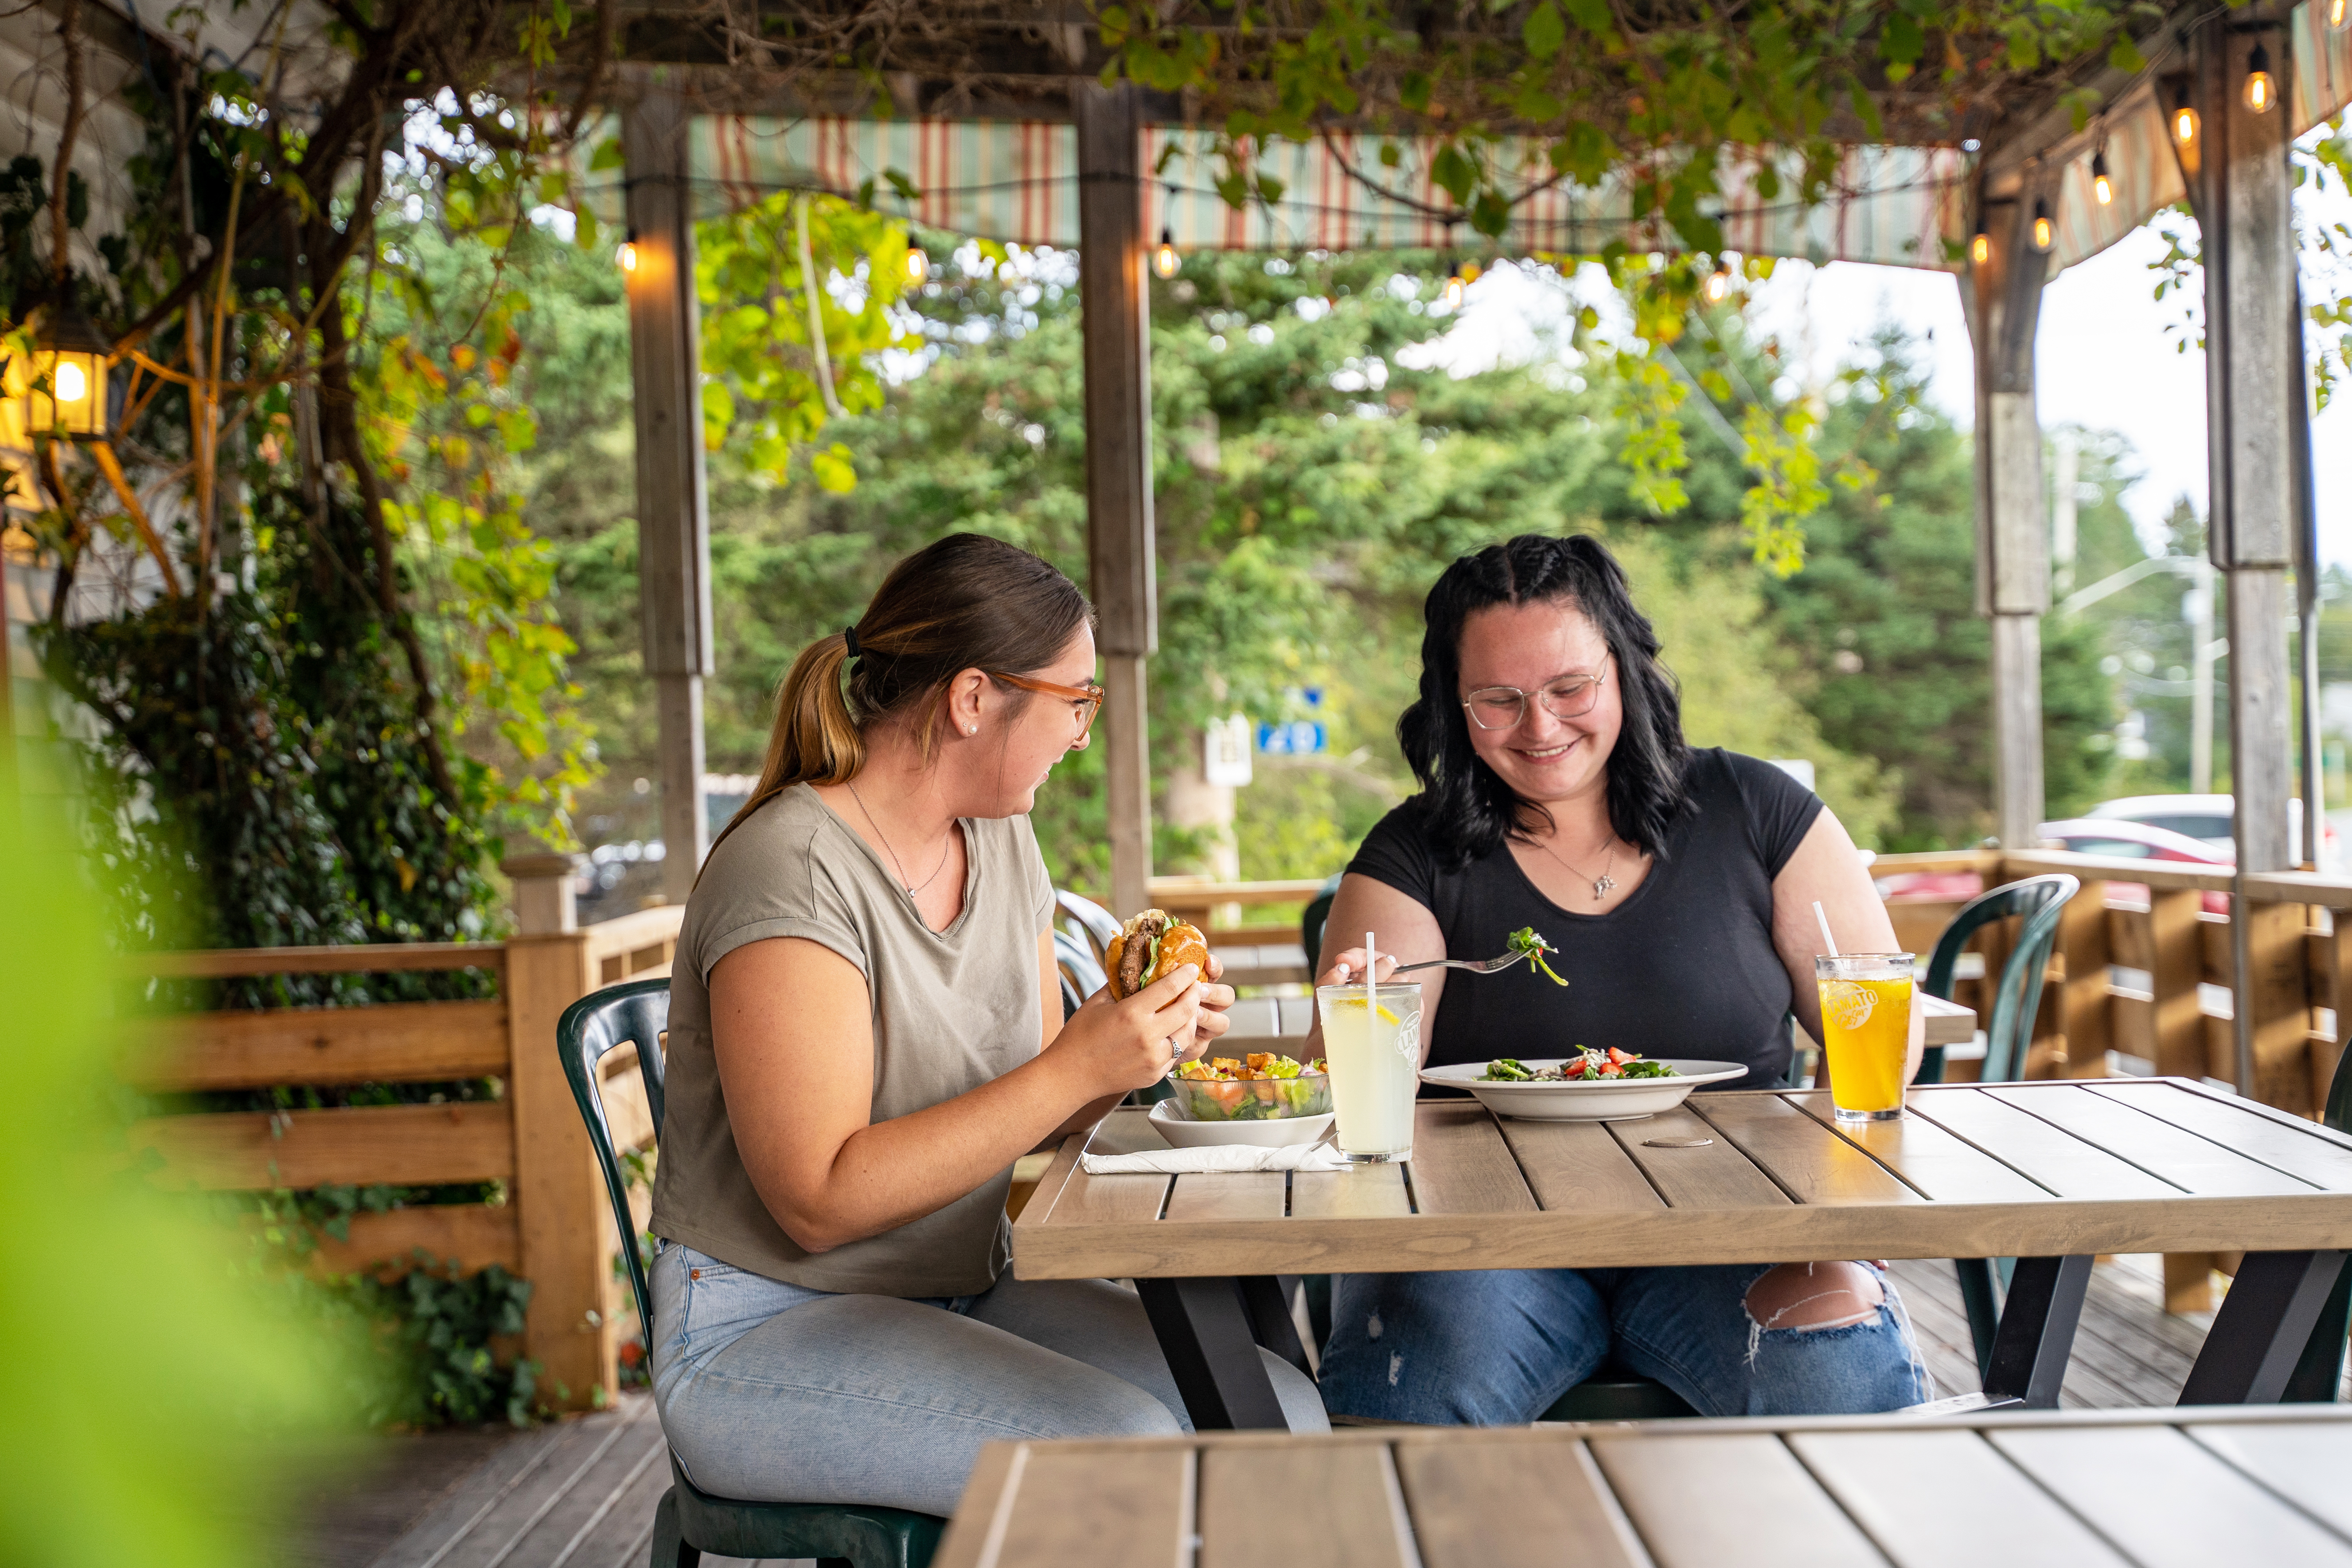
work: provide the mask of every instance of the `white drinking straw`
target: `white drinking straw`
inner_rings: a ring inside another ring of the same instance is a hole
[[[1376,952],[1374,933],[1368,931],[1365,942],[1367,963],[1365,979],[1367,993],[1367,1008],[1368,1017],[1374,1018],[1378,1017],[1375,978],[1376,973]]]
[[[1821,900],[1813,900],[1812,906],[1829,956],[1835,957],[1840,955]]]

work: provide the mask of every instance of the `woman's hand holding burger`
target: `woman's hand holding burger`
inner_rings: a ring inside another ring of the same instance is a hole
[[[1087,1099],[1124,1093],[1164,1079],[1175,1062],[1197,1057],[1213,1034],[1202,1032],[1208,1019],[1216,1019],[1216,1033],[1223,1033],[1223,1019],[1202,1008],[1202,994],[1227,988],[1202,984],[1198,967],[1187,962],[1125,999],[1114,999],[1111,986],[1097,991],[1069,1018],[1048,1049],[1054,1056],[1068,1051],[1073,1068],[1086,1075],[1082,1089]],[[1171,1051],[1171,1038],[1189,1042],[1183,1054]]]

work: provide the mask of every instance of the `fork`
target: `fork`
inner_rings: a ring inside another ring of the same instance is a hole
[[[1434,967],[1444,967],[1463,970],[1480,974],[1489,974],[1504,971],[1529,956],[1530,949],[1514,952],[1486,961],[1460,961],[1446,959],[1428,961],[1398,967],[1392,974],[1401,974]]]

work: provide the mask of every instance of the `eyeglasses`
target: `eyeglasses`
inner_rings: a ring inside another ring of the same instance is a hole
[[[1526,703],[1531,694],[1511,686],[1481,688],[1470,693],[1462,705],[1475,724],[1486,731],[1507,731],[1519,725],[1526,717]],[[1595,706],[1606,672],[1598,674],[1565,676],[1543,686],[1537,693],[1545,710],[1555,718],[1564,720],[1583,716]]]
[[[1090,680],[1084,688],[1073,688],[995,670],[983,670],[990,678],[1025,690],[1073,702],[1076,726],[1076,740],[1084,740],[1105,698],[1105,688]]]

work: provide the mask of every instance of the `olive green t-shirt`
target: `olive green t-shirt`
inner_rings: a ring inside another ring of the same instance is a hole
[[[1055,898],[1027,817],[961,821],[968,855],[962,911],[944,931],[930,931],[889,866],[804,784],[767,801],[713,849],[687,906],[672,973],[667,1060],[667,1101],[651,1219],[653,1233],[745,1269],[814,1289],[917,1298],[978,1293],[992,1285],[1010,1256],[1003,1210],[1011,1165],[976,1190],[899,1227],[814,1256],[794,1244],[762,1203],[739,1154],[711,1043],[709,978],[721,958],[750,942],[793,936],[823,944],[857,967],[868,985],[873,1040],[872,1122],[907,1115],[961,1095],[1036,1057],[1042,1045],[1039,937],[1049,928]],[[772,1005],[788,1012],[793,998],[779,994]]]

